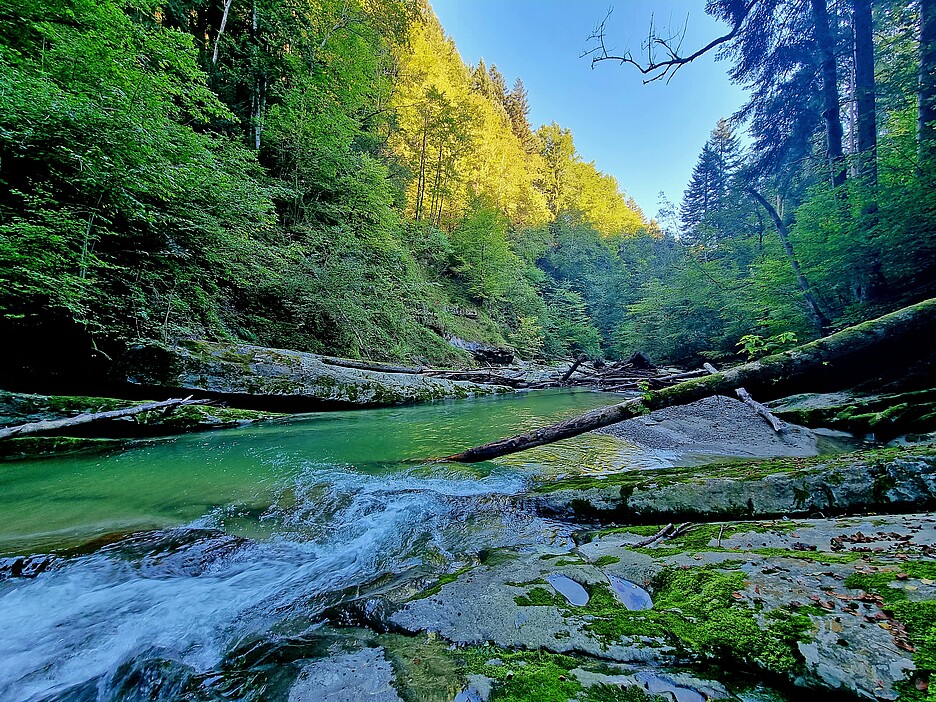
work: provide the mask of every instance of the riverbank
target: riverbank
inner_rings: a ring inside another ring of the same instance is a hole
[[[295,702],[318,700],[581,702],[663,699],[785,700],[812,693],[851,699],[909,699],[929,684],[936,525],[922,510],[934,496],[934,449],[925,445],[820,455],[834,447],[825,433],[787,425],[778,433],[746,404],[720,397],[638,418],[606,430],[475,466],[412,460],[553,422],[616,400],[617,395],[543,390],[403,406],[275,418],[221,431],[134,443],[103,453],[7,463],[3,472],[0,590],[0,650],[10,654],[0,668],[0,692],[66,690],[85,683],[114,691],[146,674],[167,690],[194,690],[207,679],[211,694]],[[84,400],[70,409],[95,409]]]

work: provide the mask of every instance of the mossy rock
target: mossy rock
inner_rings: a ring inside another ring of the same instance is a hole
[[[248,345],[189,340],[174,347],[146,344],[131,345],[120,365],[121,380],[137,386],[171,388],[221,398],[232,405],[279,411],[312,411],[344,407],[375,407],[506,392],[509,388],[436,378],[418,374],[359,369],[325,361],[320,355]]]
[[[936,448],[927,446],[887,448],[832,457],[788,458],[765,461],[724,463],[700,467],[633,471],[605,477],[579,477],[560,480],[537,488],[535,502],[541,513],[584,521],[609,521],[624,524],[656,523],[681,519],[710,521],[774,517],[787,515],[844,514],[870,509],[887,509],[899,512],[922,510],[936,505]]]

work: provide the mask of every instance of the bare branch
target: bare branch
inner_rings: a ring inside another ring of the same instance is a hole
[[[754,6],[760,0],[748,0],[734,21],[732,28],[728,33],[714,39],[703,47],[688,55],[681,55],[681,48],[688,24],[688,20],[681,30],[666,38],[657,35],[652,16],[646,42],[642,46],[642,51],[646,53],[646,60],[637,60],[629,49],[619,55],[609,51],[606,45],[606,23],[611,14],[611,9],[602,21],[597,24],[588,39],[589,42],[596,42],[596,46],[582,53],[581,57],[590,56],[592,67],[601,62],[612,61],[633,66],[643,75],[649,77],[644,80],[645,84],[664,79],[668,82],[681,67],[693,61],[721,45],[734,39],[740,31],[745,20]],[[656,49],[662,50],[667,58],[658,61],[656,57]]]

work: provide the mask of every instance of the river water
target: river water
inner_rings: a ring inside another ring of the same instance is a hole
[[[516,510],[509,497],[523,490],[532,475],[611,471],[633,465],[652,465],[655,461],[611,437],[591,435],[478,466],[429,464],[424,460],[621,400],[618,395],[549,391],[409,407],[316,414],[234,430],[146,442],[111,454],[20,462],[0,465],[0,556],[54,554],[49,566],[36,577],[0,579],[0,701],[37,701],[221,699],[261,699],[272,660],[308,637],[335,606],[451,568],[487,549],[528,543],[567,543],[569,527]]]

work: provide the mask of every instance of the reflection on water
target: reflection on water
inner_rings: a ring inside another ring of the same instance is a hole
[[[299,476],[303,486],[320,474],[327,485],[334,470],[374,476],[387,475],[437,476],[437,480],[483,478],[498,466],[418,466],[420,461],[562,419],[621,399],[613,394],[550,391],[392,408],[315,414],[263,425],[143,443],[135,448],[106,456],[80,456],[5,464],[0,472],[0,509],[5,518],[0,526],[0,554],[35,552],[79,543],[97,535],[182,525],[220,510],[229,516],[261,514],[276,502],[287,502]],[[566,470],[569,465],[617,464],[614,448],[605,437],[573,440],[561,448],[544,447],[503,465],[524,470]],[[263,524],[256,535],[269,531]]]

